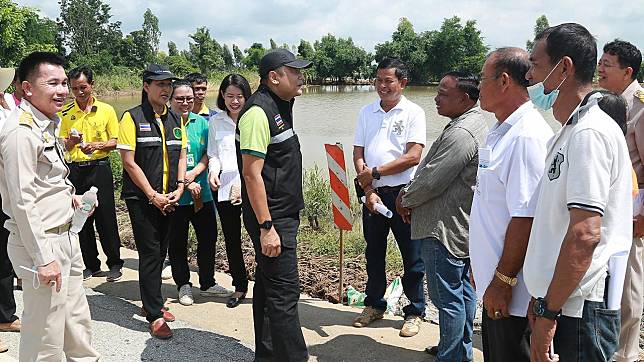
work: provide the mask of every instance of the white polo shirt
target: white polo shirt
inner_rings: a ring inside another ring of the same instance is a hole
[[[590,267],[563,307],[563,315],[578,318],[582,316],[584,300],[602,301],[604,293],[604,284],[609,256],[622,251],[629,251],[632,243],[632,187],[631,164],[624,136],[614,120],[597,106],[597,97],[591,96],[586,105],[577,108],[566,125],[549,142],[545,170],[541,182],[532,229],[523,270],[526,286],[533,297],[544,297],[552,280],[562,243],[569,227],[571,208],[578,208],[599,213],[602,217],[600,241],[594,251]]]
[[[364,147],[364,158],[367,165],[371,168],[385,164],[401,157],[405,151],[407,143],[411,142],[426,145],[426,124],[425,113],[421,107],[401,96],[399,103],[387,113],[380,107],[380,100],[363,107],[359,114],[354,142],[355,146]],[[380,180],[373,180],[372,187],[404,185],[410,181],[417,167],[413,167],[394,175],[382,176]]]
[[[495,270],[502,255],[507,228],[512,217],[533,217],[535,207],[529,203],[542,176],[545,162],[547,141],[552,137],[553,131],[529,100],[516,110],[502,123],[498,123],[489,131],[485,146],[479,150],[479,166],[477,174],[477,182],[470,216],[469,231],[469,253],[478,297],[482,300],[485,292],[494,277]],[[509,307],[510,315],[525,317],[530,298],[521,272],[519,272],[517,285],[513,289],[512,300]]]

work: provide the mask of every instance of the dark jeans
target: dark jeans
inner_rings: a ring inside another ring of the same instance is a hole
[[[215,269],[217,226],[213,202],[205,202],[201,210],[195,214],[194,205],[178,206],[169,216],[168,240],[170,260],[173,278],[178,289],[185,284],[193,285],[190,281],[190,272],[187,260],[189,222],[193,226],[197,240],[197,259],[200,289],[205,290],[216,284],[214,276]]]
[[[296,251],[297,243],[296,237],[299,225],[299,215],[272,220],[274,227],[281,239],[281,254],[276,257],[268,257],[262,254],[261,250],[259,225],[253,212],[244,211],[244,223],[254,245],[257,265],[253,293],[253,312],[255,339],[255,360],[292,361],[308,361],[308,354],[306,344],[303,336],[298,313],[298,305],[300,290]]]
[[[487,315],[487,311],[483,307],[482,318],[482,343],[484,358],[485,362],[530,362],[530,330],[528,320],[526,317],[511,316],[508,318],[497,320],[490,319]]]
[[[400,188],[393,188],[386,192],[379,192],[379,196],[385,206],[394,212],[394,216],[390,219],[378,214],[373,214],[363,205],[362,211],[363,215],[363,232],[366,243],[366,264],[368,277],[365,292],[367,296],[364,302],[365,306],[371,306],[377,309],[385,310],[387,306],[386,300],[383,298],[387,285],[385,269],[385,261],[389,231],[393,232],[402,256],[404,273],[402,279],[403,291],[411,303],[403,308],[404,316],[425,316],[425,302],[423,286],[424,267],[421,255],[421,248],[422,244],[420,240],[411,240],[411,232],[410,225],[403,222],[402,218],[395,211],[395,200]]]
[[[162,311],[164,301],[161,292],[161,273],[163,264],[168,248],[168,241],[167,234],[170,216],[164,216],[159,209],[152,205],[146,200],[126,200],[126,203],[132,226],[133,235],[139,256],[139,284],[142,303],[147,315],[146,319],[151,322],[163,316]]]
[[[4,228],[4,224],[8,217],[0,209],[0,323],[10,323],[19,318],[15,315],[16,311],[16,307],[13,288],[14,272],[7,253],[7,245],[9,233],[7,229]],[[0,197],[0,206],[2,202]]]
[[[98,187],[98,201],[99,205],[87,220],[79,235],[80,246],[85,267],[95,272],[100,270],[100,264],[94,228],[95,223],[100,239],[101,246],[107,258],[107,268],[121,268],[124,262],[120,257],[120,247],[121,243],[118,228],[115,211],[113,177],[108,158],[104,159],[107,163],[98,165],[80,166],[76,163],[71,163],[69,179],[75,187],[77,195],[82,195],[93,186]]]
[[[220,220],[224,236],[229,269],[233,280],[232,282],[237,292],[246,292],[248,289],[248,278],[243,256],[241,241],[241,205],[232,205],[229,200],[215,203]]]
[[[476,307],[476,296],[470,281],[470,258],[455,258],[437,238],[422,239],[422,256],[426,269],[429,295],[432,301],[439,311],[439,322],[440,338],[436,362],[452,362],[473,361],[472,343],[473,323]]]
[[[582,318],[576,318],[564,316],[559,318],[554,338],[554,352],[559,355],[561,361],[569,362],[604,361],[611,361],[614,353],[617,349],[620,329],[620,310],[607,310],[604,302],[585,301],[583,311]]]

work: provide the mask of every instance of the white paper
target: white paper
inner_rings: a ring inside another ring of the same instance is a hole
[[[621,308],[621,304],[622,292],[624,284],[625,276],[628,261],[629,251],[623,251],[613,255],[609,258],[608,269],[610,277],[608,285],[607,305],[607,309],[616,310]]]
[[[221,185],[218,190],[218,201],[226,201],[230,200],[231,188],[235,185],[241,185],[241,181],[239,173],[235,170],[236,171],[225,171],[220,174],[220,179]]]
[[[376,211],[382,215],[388,218],[392,218],[393,214],[393,212],[388,209],[385,205],[380,203],[376,203],[375,208]],[[362,196],[361,199],[362,203],[366,203],[366,199],[365,196]]]

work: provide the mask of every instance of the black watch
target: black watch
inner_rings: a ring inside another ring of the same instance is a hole
[[[545,299],[540,297],[541,298],[537,298],[533,305],[533,311],[536,317],[543,317],[552,320],[557,320],[561,315],[561,309],[557,312],[550,311],[547,307],[547,303]]]
[[[377,171],[377,166],[372,168],[372,175],[373,179],[380,180],[381,176],[380,172]]]
[[[270,230],[273,226],[272,220],[267,220],[258,225],[260,226],[259,227],[266,230]]]

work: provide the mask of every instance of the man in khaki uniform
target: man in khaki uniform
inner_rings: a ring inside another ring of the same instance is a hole
[[[8,255],[18,276],[24,280],[23,287],[24,310],[20,344],[20,361],[61,361],[64,352],[67,361],[97,361],[101,356],[91,347],[90,312],[82,284],[82,273],[84,268],[77,236],[69,233],[74,205],[79,205],[81,198],[74,196],[74,188],[67,178],[69,171],[63,160],[63,150],[55,136],[60,121],[56,114],[60,111],[68,94],[67,79],[63,67],[64,60],[54,53],[35,52],[23,59],[18,70],[25,96],[18,109],[10,114],[0,134],[0,188],[3,210],[10,218],[4,225],[10,232],[8,243]]]
[[[626,139],[633,168],[636,173],[640,192],[634,204],[634,226],[633,241],[629,255],[621,305],[621,325],[618,349],[614,356],[615,361],[637,361],[639,356],[639,342],[641,317],[644,306],[644,272],[643,268],[644,234],[641,229],[644,228],[644,91],[636,79],[642,60],[641,52],[630,42],[616,40],[605,45],[603,49],[603,54],[598,65],[599,85],[604,88],[622,96],[627,102],[627,130]]]

